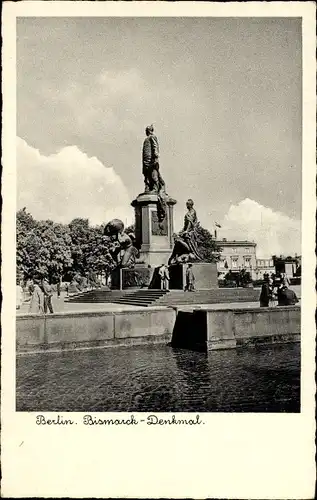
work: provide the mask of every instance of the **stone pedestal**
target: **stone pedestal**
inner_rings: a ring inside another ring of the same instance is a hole
[[[217,264],[213,263],[193,262],[192,267],[195,279],[195,289],[198,290],[209,289],[213,289],[218,288],[218,279]],[[186,271],[188,264],[177,264],[169,267],[170,281],[170,289],[177,289],[184,290],[186,283]]]
[[[117,268],[113,270],[111,275],[112,283],[111,288],[115,290],[122,290],[130,288],[138,288],[149,287],[154,273],[154,268],[149,268],[146,266],[141,264],[137,264],[134,268]],[[160,286],[160,281],[159,283],[158,289]]]
[[[157,210],[157,195],[144,193],[138,196],[131,204],[135,210],[135,227],[136,245],[140,250],[140,257],[139,262],[145,265],[149,265],[153,268],[165,263],[166,265],[173,249],[173,208],[177,201],[168,196],[166,197],[167,210],[166,217],[162,223],[158,223]]]

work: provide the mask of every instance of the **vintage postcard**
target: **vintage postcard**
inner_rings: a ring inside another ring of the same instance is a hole
[[[314,454],[315,246],[316,179],[315,4],[308,2],[33,2],[5,3],[2,18],[3,39],[2,314],[2,493],[4,497],[137,498],[313,498],[315,478]]]

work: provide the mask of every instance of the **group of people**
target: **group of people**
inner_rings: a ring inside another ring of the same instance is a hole
[[[53,291],[51,286],[46,279],[38,280],[35,279],[30,286],[31,297],[30,301],[29,310],[30,313],[39,313],[44,312],[45,315],[48,309],[50,313],[54,313],[53,308],[52,301]]]
[[[193,267],[191,263],[189,263],[186,270],[186,280],[185,291],[194,292],[195,290],[195,277],[193,271]],[[159,269],[159,274],[161,282],[161,289],[164,290],[169,290],[169,284],[170,280],[169,269],[165,264],[162,264]]]
[[[53,291],[52,287],[45,278],[41,280],[37,279],[30,280],[27,286],[28,291],[30,295],[29,309],[29,313],[47,313],[47,311],[54,313],[53,308],[52,301]],[[16,286],[16,308],[18,311],[21,307],[24,299],[24,291],[21,283],[19,282]],[[57,289],[58,297],[60,294],[60,285]]]
[[[294,291],[289,288],[290,282],[286,275],[282,274],[280,278],[265,276],[265,280],[263,284],[261,289],[260,300],[260,307],[266,307],[273,306],[277,303],[278,306],[285,306],[294,305],[298,303],[299,301]]]

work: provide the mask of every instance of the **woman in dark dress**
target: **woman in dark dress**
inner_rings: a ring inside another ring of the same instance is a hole
[[[273,289],[271,285],[270,287],[270,284],[268,276],[266,276],[265,279],[265,281],[262,286],[260,297],[260,307],[269,307],[269,303],[273,296]]]

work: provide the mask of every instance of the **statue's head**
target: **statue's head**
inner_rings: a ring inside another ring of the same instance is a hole
[[[194,204],[193,200],[192,199],[188,199],[186,203],[186,206],[188,210],[192,208],[193,208]]]
[[[118,219],[114,219],[107,223],[104,229],[104,235],[107,236],[111,237],[116,236],[123,231],[124,227],[124,225],[122,221]]]
[[[147,126],[145,130],[147,136],[151,135],[154,131],[154,127],[152,123],[151,125]]]

